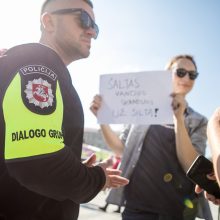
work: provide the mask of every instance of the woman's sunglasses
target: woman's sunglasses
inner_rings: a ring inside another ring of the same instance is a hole
[[[84,10],[80,8],[67,8],[65,9],[61,9],[51,12],[51,14],[66,14],[78,12],[81,12],[80,16],[80,20],[81,22],[82,28],[87,29],[91,28],[94,29],[95,33],[94,39],[96,39],[98,35],[99,31],[99,29],[97,25],[93,20],[89,14]]]
[[[183,78],[187,73],[188,75],[190,79],[190,80],[194,80],[198,77],[199,73],[195,71],[188,71],[182,68],[178,68],[180,69],[176,69],[175,72],[178,77]]]

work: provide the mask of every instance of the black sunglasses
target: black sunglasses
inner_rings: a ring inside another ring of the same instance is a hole
[[[82,28],[86,29],[93,28],[95,30],[95,34],[94,39],[96,39],[99,33],[99,29],[97,24],[96,24],[88,13],[84,10],[80,8],[68,8],[64,9],[61,9],[51,12],[51,14],[66,14],[78,12],[81,12],[80,16],[80,20],[81,22]]]
[[[175,72],[178,77],[183,78],[187,73],[188,75],[190,79],[190,80],[194,80],[198,77],[199,73],[195,71],[188,71],[182,68],[178,68],[180,69],[176,69]]]

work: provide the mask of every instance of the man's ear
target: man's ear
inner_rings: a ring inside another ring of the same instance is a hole
[[[43,29],[49,32],[52,32],[54,29],[54,21],[53,17],[50,13],[46,12],[43,14],[42,13],[41,20],[41,24]]]

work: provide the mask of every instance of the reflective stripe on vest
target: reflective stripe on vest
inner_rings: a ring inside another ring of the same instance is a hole
[[[18,73],[13,80],[9,86],[5,94],[3,102],[3,111],[5,122],[5,159],[13,159],[34,156],[39,155],[46,154],[58,151],[64,147],[62,131],[63,111],[63,105],[62,98],[60,90],[59,83],[57,82],[56,94],[56,98],[57,104],[55,111],[51,114],[47,115],[42,115],[34,113],[27,109],[23,102],[21,95],[21,79],[19,73]]]

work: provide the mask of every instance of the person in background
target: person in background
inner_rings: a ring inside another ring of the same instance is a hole
[[[179,55],[172,58],[167,65],[166,69],[171,71],[173,85],[172,104],[174,120],[172,125],[126,125],[119,138],[109,125],[101,124],[102,133],[107,144],[115,153],[123,155],[120,168],[123,173],[122,175],[130,179],[129,185],[118,190],[114,190],[118,196],[118,201],[125,204],[125,208],[122,214],[122,220],[129,220],[191,220],[195,219],[198,214],[198,197],[194,191],[194,186],[186,176],[186,172],[196,157],[200,154],[205,154],[206,142],[206,133],[207,119],[202,115],[192,109],[188,104],[186,100],[186,96],[193,88],[198,76],[197,66],[193,57],[189,55]],[[102,103],[102,96],[96,95],[91,104],[90,109],[96,117],[97,113]],[[210,209],[208,213],[202,213],[205,219],[212,219]]]
[[[220,187],[220,108],[217,108],[214,112],[210,118],[208,122],[207,131],[208,141],[211,151],[213,165],[214,169],[215,177]],[[214,204],[216,205],[220,205],[220,198],[217,198],[214,196],[205,192],[205,197]],[[202,193],[200,192],[204,190],[197,185],[195,189],[195,191],[198,193]]]
[[[108,208],[109,204],[114,204],[117,205],[119,207],[113,212],[120,213],[121,213],[121,207],[120,203],[119,206],[116,202],[116,204],[114,202],[114,196],[112,199],[112,189],[109,193],[107,199],[106,197],[106,202],[105,206],[101,207],[99,207],[99,209],[105,212],[106,212],[107,208]],[[113,158],[113,164],[112,168],[114,169],[118,169],[120,165],[121,160],[121,156],[117,155],[116,154]]]
[[[42,6],[41,15],[41,37],[39,43],[32,43],[16,46],[6,51],[0,59],[0,98],[1,102],[0,123],[0,219],[9,220],[77,220],[79,211],[79,204],[87,202],[94,198],[100,191],[109,188],[122,186],[127,184],[128,180],[120,176],[120,171],[108,168],[108,161],[95,165],[96,159],[95,154],[82,163],[81,158],[84,124],[84,116],[80,100],[76,91],[72,84],[70,74],[67,67],[72,61],[89,57],[92,40],[98,37],[98,27],[95,21],[92,2],[88,0],[45,0]]]

